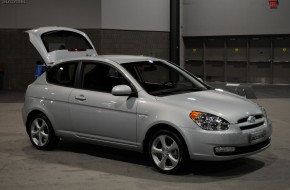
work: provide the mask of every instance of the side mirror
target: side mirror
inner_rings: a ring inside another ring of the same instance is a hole
[[[127,85],[118,85],[114,87],[113,86],[112,93],[114,96],[128,96],[132,94],[132,89]]]

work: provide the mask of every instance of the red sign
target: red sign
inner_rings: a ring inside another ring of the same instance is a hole
[[[269,4],[270,8],[277,8],[278,4],[279,4],[278,0],[272,0],[274,1],[269,1]]]

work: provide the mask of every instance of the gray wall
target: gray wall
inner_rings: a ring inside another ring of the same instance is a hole
[[[279,5],[277,9],[269,9],[268,0],[183,0],[183,17],[184,21],[183,26],[183,36],[207,36],[230,35],[240,35],[283,34],[290,34],[290,29],[289,19],[290,17],[290,0],[279,0]]]
[[[168,60],[169,58],[169,48],[170,44],[169,39],[169,32],[151,31],[135,31],[113,30],[101,30],[101,47],[100,54],[121,54],[142,55],[146,55],[160,58]]]
[[[134,30],[157,31],[170,31],[170,0],[102,0],[102,29],[115,29]]]
[[[0,88],[16,90],[24,90],[35,78],[36,61],[41,59],[38,53],[28,40],[28,35],[23,32],[27,29],[0,29],[0,64],[4,64],[5,68],[4,75],[4,81],[1,81],[2,77],[0,76]],[[163,58],[164,59],[169,59],[169,32],[149,31],[136,31],[114,30],[86,29],[80,29],[88,34],[99,54],[120,54],[145,55]]]
[[[0,28],[7,28],[11,29],[18,28],[32,28],[44,26],[64,26],[76,28],[101,28],[101,0],[87,0],[83,1],[79,0],[26,0],[26,4],[3,4],[1,0],[0,5]]]

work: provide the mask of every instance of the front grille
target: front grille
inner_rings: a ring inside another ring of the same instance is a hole
[[[237,149],[233,152],[220,152],[218,153],[214,151],[215,155],[220,156],[230,156],[235,155],[244,154],[257,151],[269,145],[271,141],[271,138],[268,138],[268,139],[264,141],[257,144],[252,145],[248,146],[240,147],[234,147]]]
[[[241,130],[247,130],[255,128],[260,126],[264,124],[264,121],[254,124],[249,125],[240,127]]]
[[[238,123],[242,123],[247,122],[247,120],[249,116],[242,118],[238,120]],[[263,118],[264,116],[261,114],[257,115],[253,115],[257,121],[258,118],[259,119]]]

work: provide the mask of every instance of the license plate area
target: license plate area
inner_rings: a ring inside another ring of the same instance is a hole
[[[265,137],[266,135],[266,131],[258,131],[260,132],[255,132],[250,134],[249,137],[249,141],[250,143],[254,143],[259,141]]]

